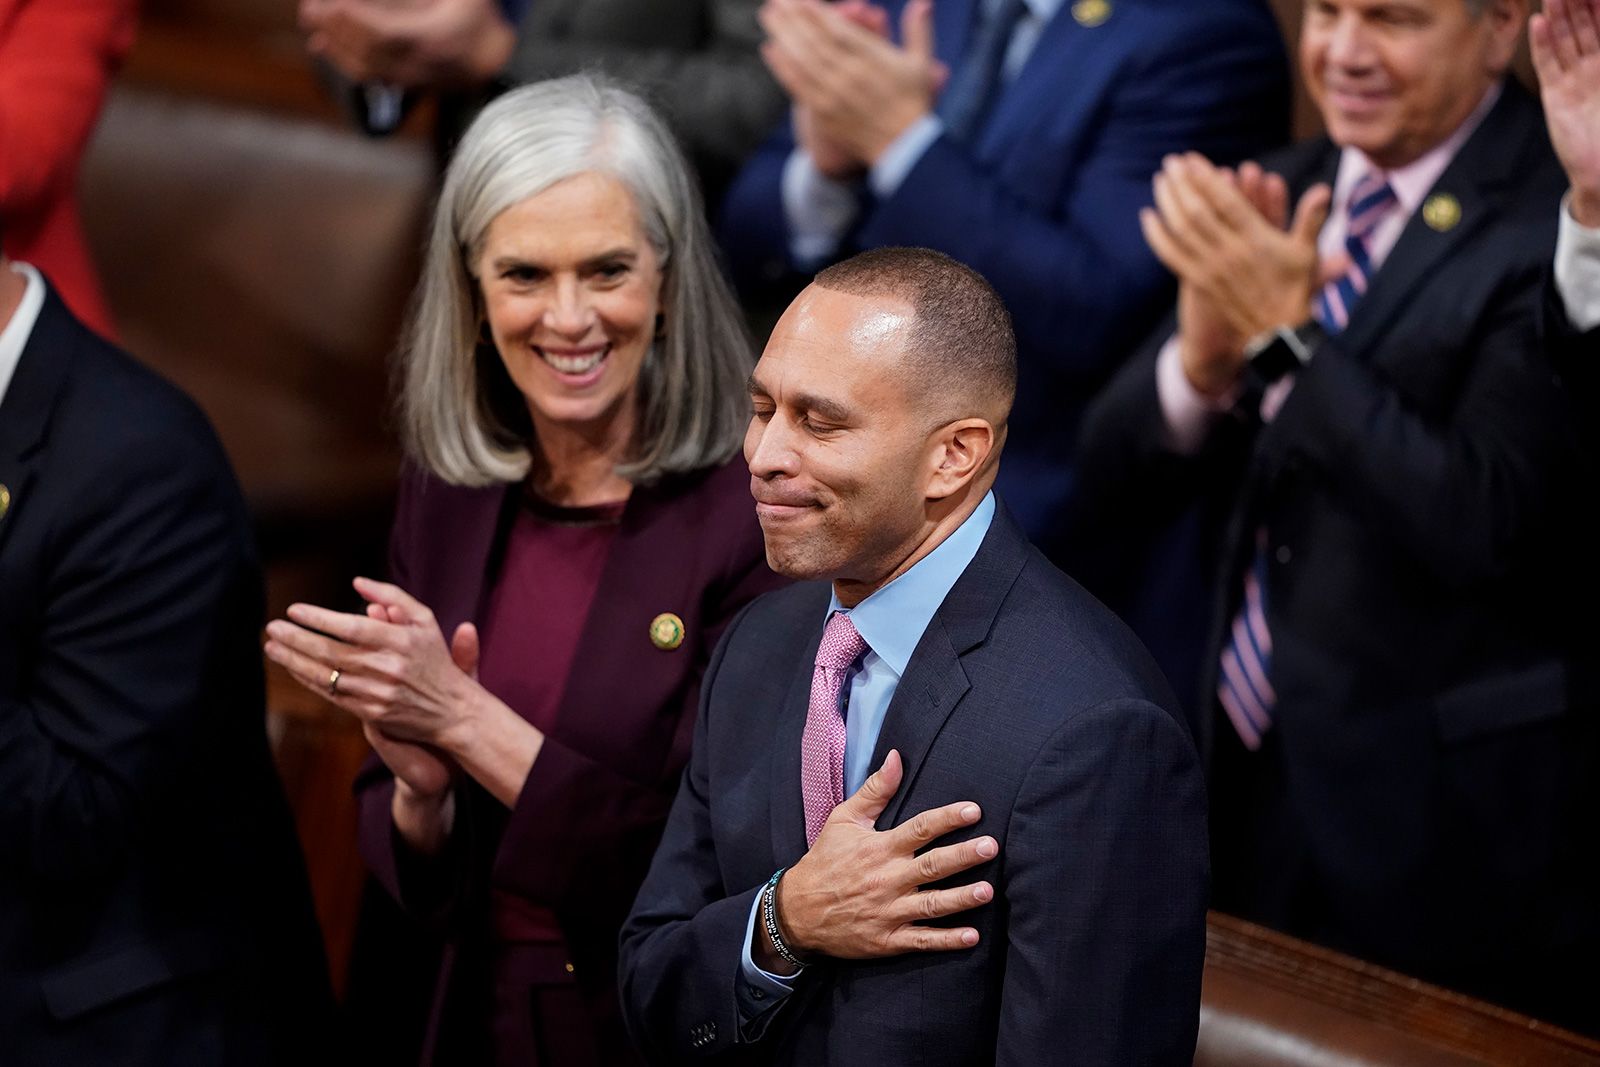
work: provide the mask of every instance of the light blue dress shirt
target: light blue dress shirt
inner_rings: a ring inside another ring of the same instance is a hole
[[[869,647],[847,680],[845,774],[845,796],[857,792],[873,769],[870,764],[888,708],[911,656],[937,609],[975,556],[993,520],[996,504],[991,491],[968,518],[929,554],[897,578],[868,596],[852,609],[843,609],[835,593],[818,625],[823,627],[835,611],[845,611]],[[752,941],[762,899],[759,894],[753,907],[744,942],[741,969],[751,999],[775,1002],[792,991],[793,976],[786,978],[762,970],[753,962]],[[793,801],[801,802],[798,788]]]
[[[807,153],[797,146],[786,160],[781,179],[781,195],[790,235],[790,254],[800,270],[816,269],[832,258],[860,210],[857,183],[830,179],[819,172]],[[880,199],[891,196],[943,130],[943,122],[931,112],[903,131],[867,173],[867,187]],[[1002,67],[1003,76],[1008,83],[1016,77],[1033,52],[1045,28],[1065,0],[1026,0],[1027,11],[1014,28]],[[983,18],[991,18],[998,12],[1001,0],[982,0]]]

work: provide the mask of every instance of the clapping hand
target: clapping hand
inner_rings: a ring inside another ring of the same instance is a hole
[[[324,58],[354,82],[378,82],[414,89],[473,87],[489,82],[506,64],[515,46],[516,32],[493,0],[300,0],[300,20],[310,52]]]
[[[1330,209],[1331,193],[1327,185],[1314,185],[1298,201],[1292,220],[1287,219],[1287,191],[1280,179],[1252,167],[1236,173],[1214,166],[1196,153],[1168,156],[1154,180],[1155,207],[1141,210],[1140,222],[1149,247],[1179,279],[1180,345],[1185,373],[1197,389],[1212,396],[1227,392],[1244,368],[1244,346],[1251,338],[1281,326],[1296,326],[1310,316],[1311,301],[1325,274],[1318,258],[1317,237]]]
[[[797,138],[823,174],[840,179],[869,168],[905,130],[930,110],[949,73],[933,53],[931,0],[910,0],[901,16],[901,46],[888,39],[886,17],[880,9],[861,0],[832,5],[816,0],[766,0],[759,17],[768,38],[761,47],[762,58],[794,104]]]

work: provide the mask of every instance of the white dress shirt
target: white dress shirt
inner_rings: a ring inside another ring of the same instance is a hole
[[[1581,332],[1600,326],[1600,228],[1584,227],[1573,218],[1569,202],[1564,202],[1561,212],[1554,266],[1555,281],[1569,320]]]
[[[46,287],[42,278],[35,268],[25,263],[11,262],[10,269],[26,278],[26,288],[18,307],[0,333],[0,403],[3,403],[8,388],[44,302]]]

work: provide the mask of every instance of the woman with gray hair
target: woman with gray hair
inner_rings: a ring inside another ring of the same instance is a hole
[[[700,680],[720,631],[749,599],[773,586],[738,449],[748,417],[749,346],[728,288],[716,267],[700,203],[684,161],[659,119],[634,96],[596,77],[581,76],[527,86],[497,99],[469,128],[445,176],[401,363],[403,435],[414,468],[404,476],[391,547],[392,584],[356,578],[364,616],[296,604],[268,627],[267,655],[360,720],[376,755],[359,779],[362,853],[395,900],[448,935],[423,1061],[440,1063],[608,1064],[633,1062],[616,1006],[616,935],[651,858],[687,756]]]

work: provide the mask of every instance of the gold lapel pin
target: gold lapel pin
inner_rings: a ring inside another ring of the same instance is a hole
[[[10,490],[5,484],[0,483],[0,519],[3,519],[9,509],[11,503],[12,497]]]
[[[1422,212],[1424,220],[1429,227],[1438,232],[1443,233],[1452,229],[1461,221],[1462,211],[1460,203],[1453,195],[1446,193],[1438,193],[1431,196],[1425,201]]]
[[[1112,4],[1107,0],[1078,0],[1071,8],[1072,17],[1082,26],[1086,28],[1095,28],[1105,23],[1110,17],[1112,13]]]
[[[656,648],[666,651],[674,650],[682,645],[685,635],[685,627],[681,618],[674,613],[667,612],[657,615],[652,621],[649,628],[650,640]]]

